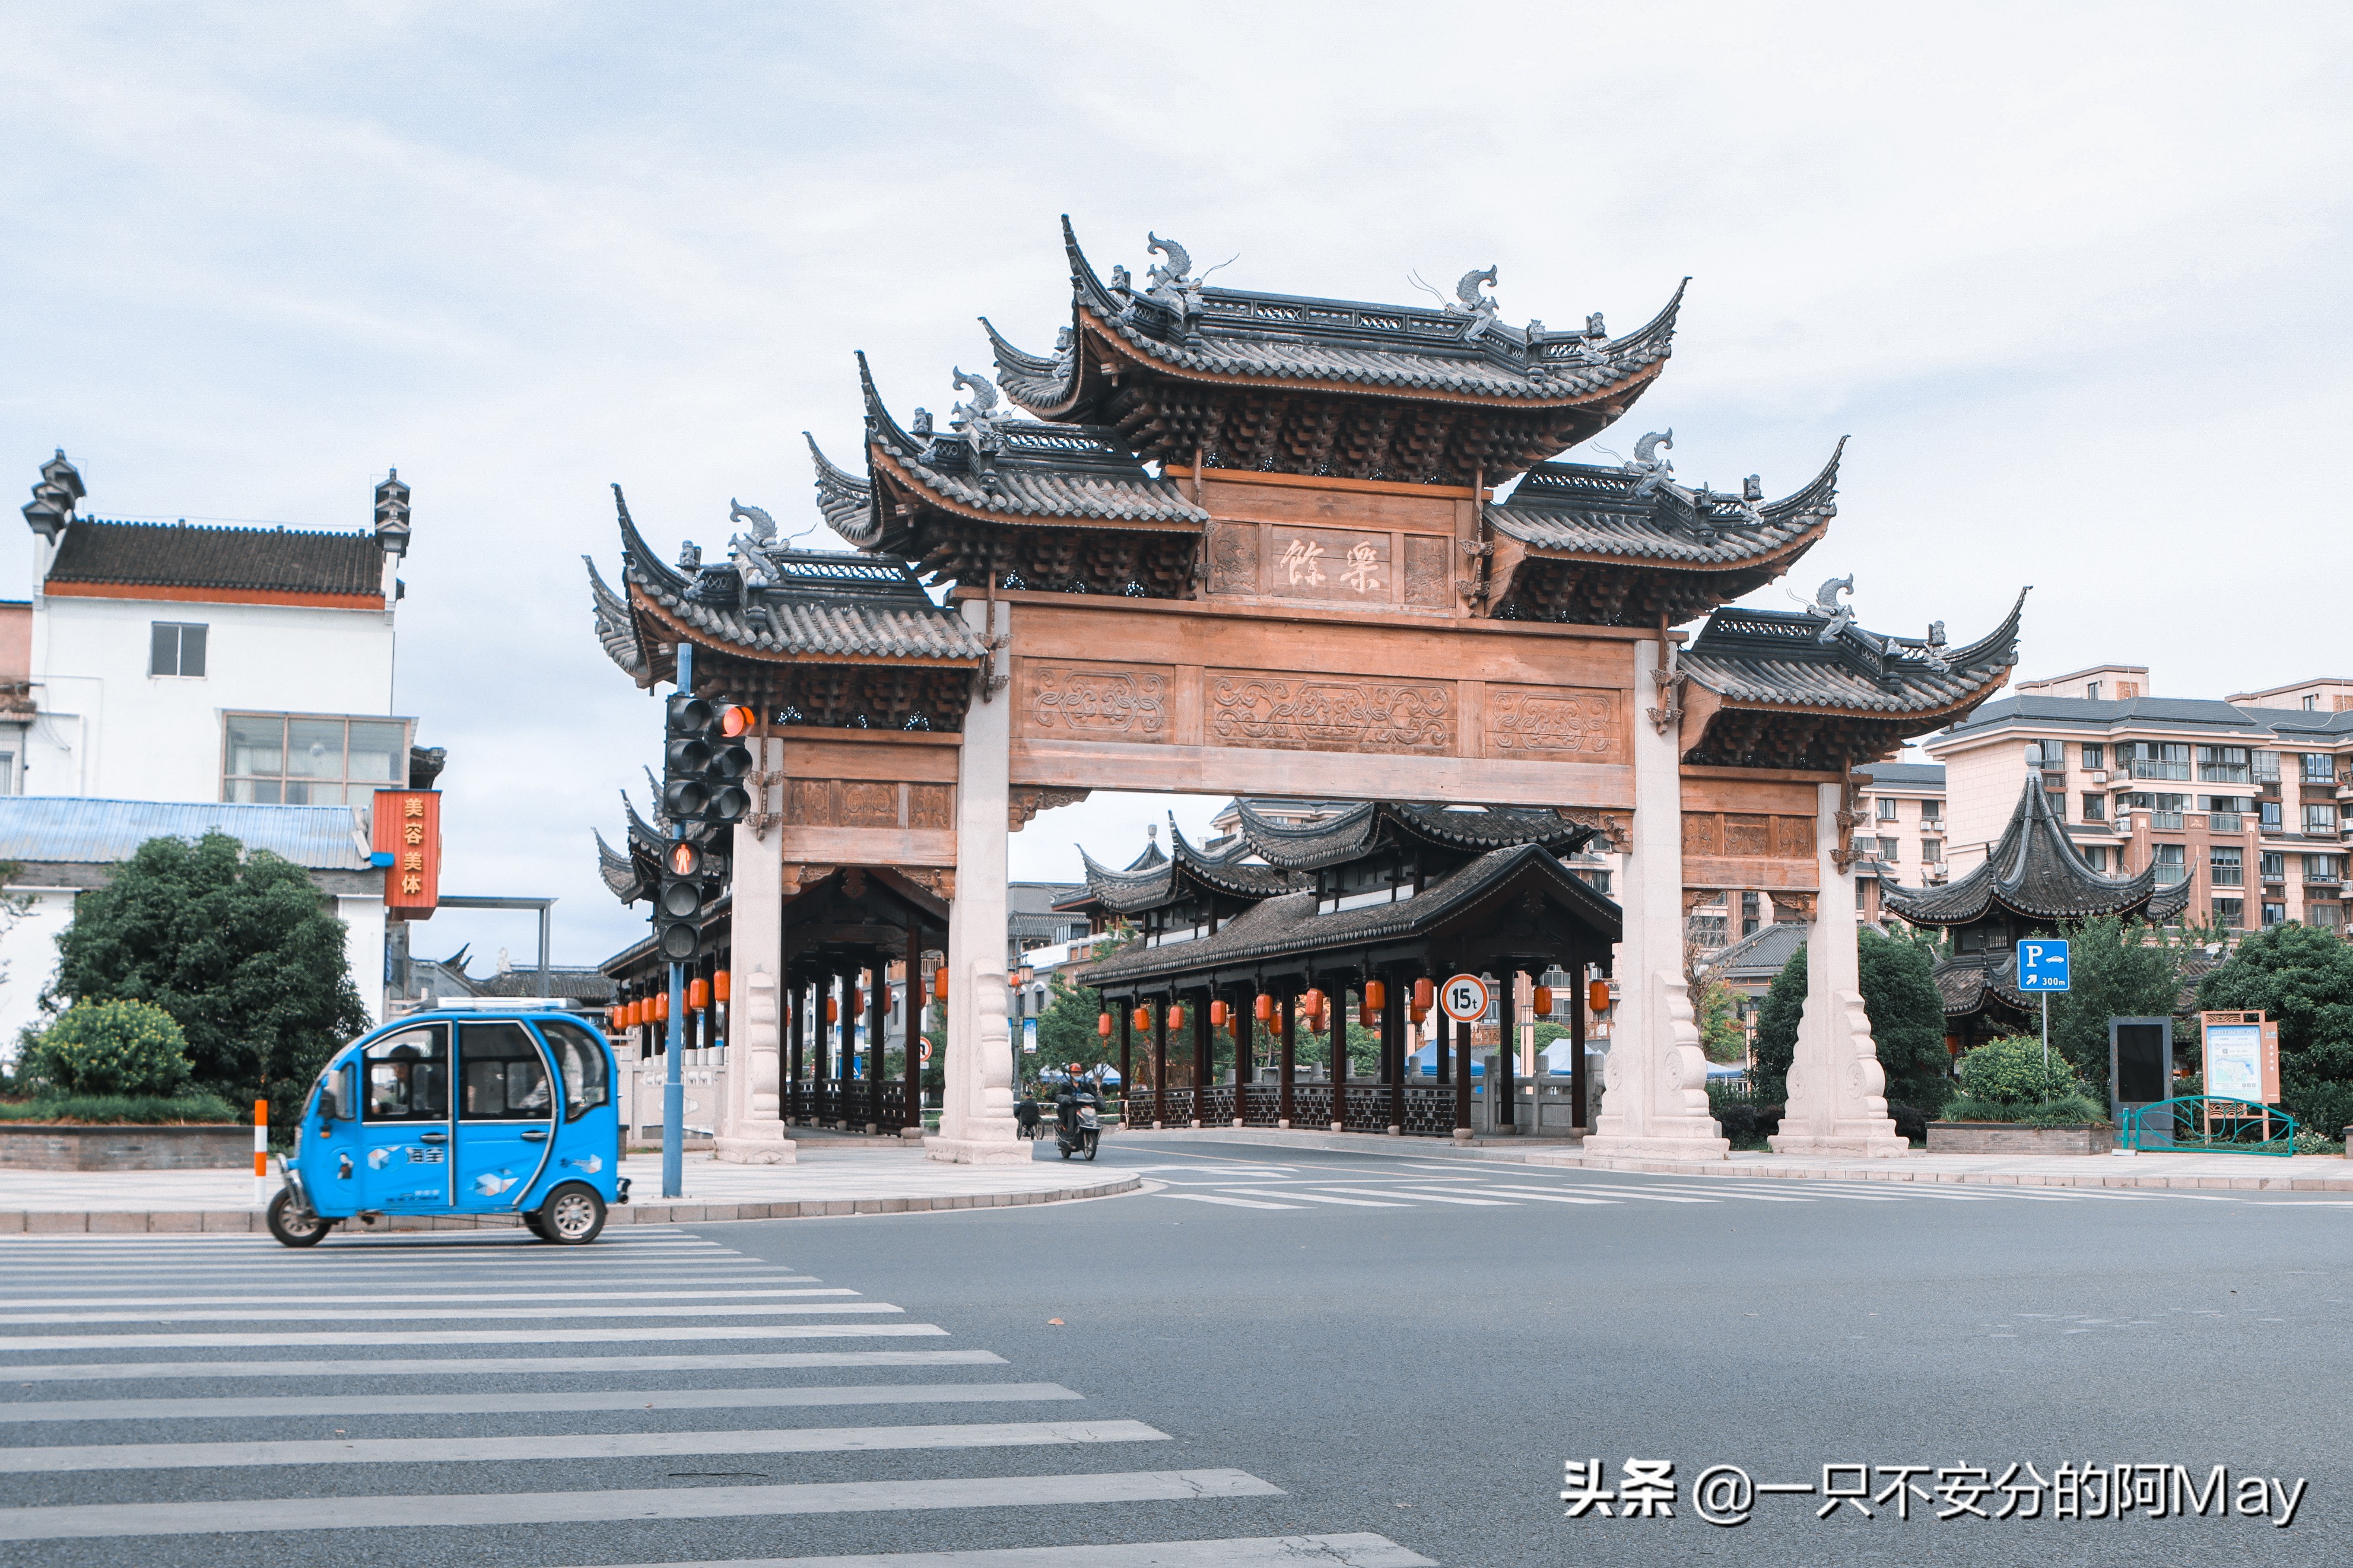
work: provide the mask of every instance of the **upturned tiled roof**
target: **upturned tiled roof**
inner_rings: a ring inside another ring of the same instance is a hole
[[[623,536],[625,579],[665,615],[712,640],[765,655],[976,663],[987,655],[980,638],[958,616],[933,603],[905,564],[860,552],[774,549],[767,553],[782,575],[775,584],[755,590],[748,606],[742,602],[737,570],[723,558],[691,574],[662,563],[637,531],[617,486],[614,487]]]
[[[1648,476],[1637,467],[1609,468],[1557,462],[1540,463],[1525,475],[1508,500],[1483,508],[1490,525],[1533,550],[1590,558],[1641,559],[1706,568],[1730,566],[1781,552],[1810,535],[1818,535],[1836,512],[1835,493],[1841,443],[1822,471],[1797,493],[1778,501],[1755,506],[1737,497],[1662,479],[1643,489]]]
[[[1133,914],[1161,907],[1201,889],[1236,899],[1261,900],[1293,891],[1306,885],[1304,879],[1287,870],[1245,860],[1250,847],[1241,841],[1215,855],[1193,847],[1176,828],[1171,817],[1171,854],[1155,859],[1153,848],[1124,871],[1104,867],[1082,850],[1089,896],[1117,914]]]
[[[1066,216],[1063,226],[1076,307],[1145,359],[1184,373],[1210,376],[1314,382],[1379,392],[1452,394],[1534,404],[1569,403],[1626,381],[1669,356],[1682,289],[1651,323],[1617,340],[1506,324],[1493,315],[1419,306],[1395,306],[1205,287],[1188,278],[1183,288],[1191,303],[1180,312],[1168,294],[1106,287],[1082,250]],[[1042,411],[1065,406],[1075,391],[1077,366],[1070,350],[1049,358],[1016,350],[991,329],[1003,389],[1019,404]]]
[[[1151,981],[1233,964],[1409,940],[1438,929],[1475,903],[1517,880],[1544,890],[1593,928],[1603,941],[1617,942],[1622,931],[1620,907],[1569,873],[1556,858],[1535,843],[1487,852],[1409,898],[1320,914],[1312,890],[1266,900],[1238,914],[1213,935],[1178,943],[1132,947],[1087,967],[1082,983],[1098,988]]]
[[[353,533],[111,521],[76,518],[64,530],[47,582],[308,594],[381,600],[385,550],[373,531]]]
[[[1261,816],[1245,802],[1236,802],[1242,844],[1272,865],[1303,872],[1343,863],[1370,852],[1386,838],[1401,838],[1475,853],[1535,843],[1556,855],[1567,854],[1593,837],[1595,830],[1564,819],[1555,813],[1490,807],[1473,811],[1456,810],[1432,804],[1366,802],[1323,822],[1291,826]]]
[[[995,450],[977,454],[972,431],[941,430],[926,439],[903,429],[883,405],[862,353],[858,356],[871,444],[908,479],[944,502],[968,511],[1015,520],[1207,525],[1209,514],[1191,502],[1176,482],[1152,475],[1113,429],[1007,419],[994,426]],[[830,522],[836,509],[849,521],[850,498],[837,478],[830,485],[843,499],[828,503],[828,477],[820,469],[819,492]],[[853,543],[871,543],[878,522],[860,533],[835,524]]]
[[[602,838],[601,833],[592,828],[597,848],[599,876],[610,891],[626,906],[649,896],[655,890],[645,876],[645,868],[635,855],[616,850]]]
[[[1883,907],[1915,925],[1966,926],[1999,910],[2040,922],[2113,915],[2143,915],[2160,923],[2177,917],[2187,905],[2188,882],[2159,888],[2154,864],[2131,878],[2112,878],[2092,868],[2052,811],[2038,776],[2027,779],[2002,837],[1980,865],[1947,885],[1915,889],[1883,883]]]
[[[1805,710],[1896,715],[1949,710],[1989,689],[1988,680],[2015,665],[2019,626],[2024,600],[2023,593],[2005,620],[1990,635],[1959,649],[1936,649],[1924,639],[1876,636],[1851,625],[1822,640],[1831,623],[1810,614],[1731,607],[1718,610],[1682,658],[1681,668],[1700,685],[1741,706],[1786,706]]]

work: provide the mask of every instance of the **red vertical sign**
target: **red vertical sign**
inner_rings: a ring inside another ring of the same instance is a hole
[[[393,857],[386,872],[385,899],[388,914],[408,919],[428,919],[438,904],[441,847],[438,791],[385,790],[375,792],[373,847],[377,853]]]

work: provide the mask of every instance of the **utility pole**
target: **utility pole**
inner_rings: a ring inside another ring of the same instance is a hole
[[[683,1092],[681,1062],[685,1016],[684,962],[674,956],[669,963],[669,1008],[665,1048],[666,1062],[663,1092],[662,1195],[672,1200],[682,1196]],[[682,695],[692,696],[692,646],[682,637],[676,645],[676,689]],[[689,832],[689,824],[673,812],[670,822],[674,840],[684,841]]]

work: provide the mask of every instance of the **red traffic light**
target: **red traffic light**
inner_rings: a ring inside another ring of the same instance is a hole
[[[756,712],[748,706],[729,705],[719,710],[717,722],[720,731],[724,737],[732,739],[747,733],[757,721]]]

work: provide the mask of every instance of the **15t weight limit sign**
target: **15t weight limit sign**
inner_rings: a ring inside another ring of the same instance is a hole
[[[1480,976],[1465,973],[1451,976],[1440,990],[1440,1006],[1445,1016],[1455,1022],[1466,1024],[1476,1023],[1485,1016],[1492,1000],[1488,984]]]

